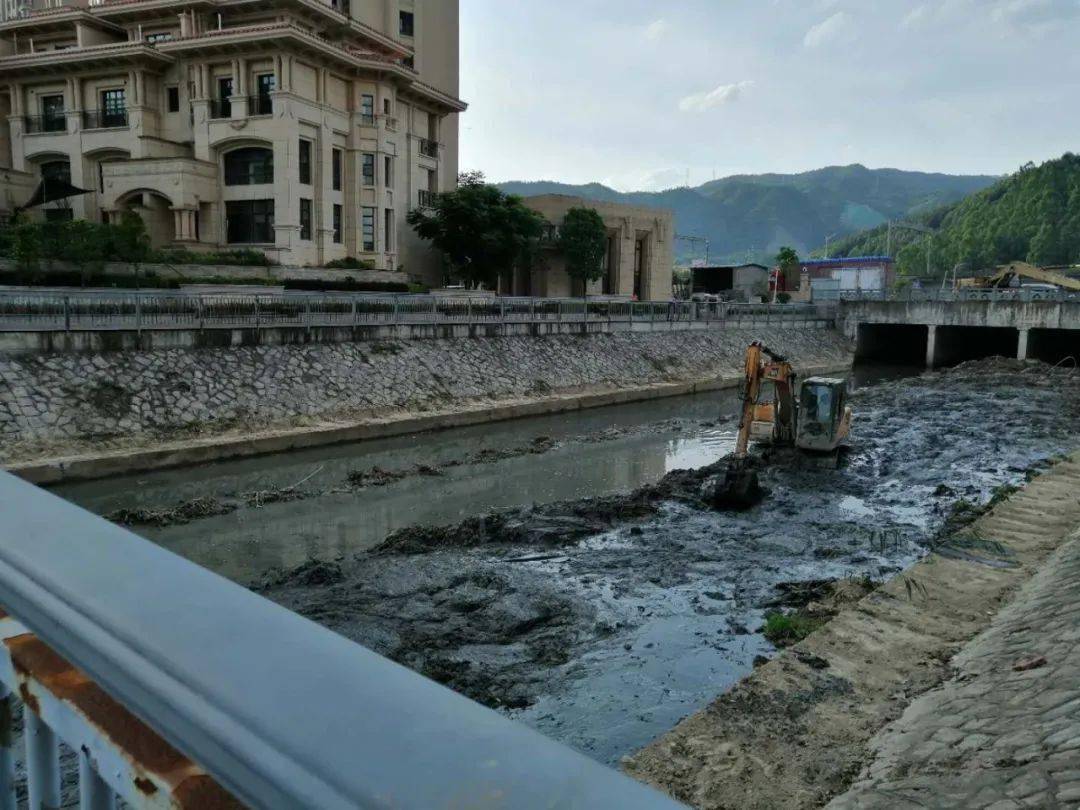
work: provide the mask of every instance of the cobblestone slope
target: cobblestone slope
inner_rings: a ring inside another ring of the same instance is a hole
[[[162,437],[240,426],[262,427],[308,419],[348,418],[400,409],[421,412],[468,402],[530,397],[591,387],[622,388],[669,381],[696,380],[739,370],[747,342],[758,338],[802,363],[838,363],[849,357],[845,341],[833,331],[816,328],[789,327],[778,329],[736,329],[699,332],[597,334],[592,336],[515,337],[157,351],[0,357],[0,438],[9,451],[17,443],[93,439],[97,441],[140,434]]]
[[[952,661],[957,673],[941,687],[917,699],[898,721],[883,731],[871,744],[876,756],[860,781],[846,794],[829,805],[836,809],[909,807],[1014,809],[1023,807],[1080,808],[1080,533],[1076,533],[1020,592],[1013,603],[996,617],[991,627],[969,645]],[[1006,543],[1027,525],[1038,525],[1045,516],[1018,504],[1004,506],[984,529]],[[1061,480],[1074,500],[1080,476],[1074,473],[1071,481]]]

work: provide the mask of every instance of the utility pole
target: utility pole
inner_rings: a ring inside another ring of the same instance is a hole
[[[914,231],[926,235],[927,250],[926,265],[926,277],[929,279],[931,272],[932,236],[935,232],[931,228],[914,223],[900,221],[895,223],[895,228]],[[892,243],[892,231],[894,224],[891,220],[888,223],[887,250],[886,255],[892,259],[891,241]]]
[[[696,236],[676,234],[675,239],[685,241],[695,245],[702,244],[704,248],[704,261],[707,266],[709,262],[710,250],[710,242],[708,238]]]

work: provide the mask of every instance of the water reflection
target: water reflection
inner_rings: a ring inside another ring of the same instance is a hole
[[[284,487],[311,476],[300,489],[325,493],[305,500],[266,504],[167,528],[139,527],[139,533],[223,575],[245,582],[274,566],[294,566],[311,557],[326,558],[372,547],[396,529],[415,524],[449,524],[488,510],[626,491],[657,480],[670,470],[708,464],[729,452],[734,440],[730,422],[719,428],[712,421],[737,412],[734,392],[719,392],[357,444],[298,452],[58,487],[57,493],[100,514],[121,507],[163,508],[198,497],[234,498],[246,492]],[[356,490],[346,487],[348,471],[378,467],[390,470],[408,469],[416,464],[443,465],[481,451],[522,447],[542,435],[556,439],[561,445],[544,454],[516,456],[492,463],[447,467],[439,477],[412,476],[387,486]]]

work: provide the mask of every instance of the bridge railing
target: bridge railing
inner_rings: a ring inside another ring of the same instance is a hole
[[[890,301],[913,302],[931,301],[952,302],[961,301],[1024,302],[1048,301],[1053,302],[1080,301],[1080,293],[1068,291],[1026,287],[1020,288],[986,289],[918,289],[910,287],[902,290],[859,290],[839,291],[837,298],[842,301]]]
[[[22,738],[30,808],[61,806],[61,781],[70,786],[75,768],[57,757],[61,741],[76,753],[81,808],[111,808],[117,795],[133,807],[189,807],[323,808],[580,807],[661,808],[677,806],[662,795],[137,536],[6,473],[0,472],[0,638],[0,681],[6,689],[0,710],[0,808],[16,807],[16,738],[11,703],[21,700],[26,719]]]
[[[325,327],[400,324],[509,324],[562,322],[649,323],[744,323],[749,320],[791,324],[821,320],[827,317],[818,306],[803,304],[743,304],[678,301],[664,302],[641,302],[608,299],[487,297],[464,298],[423,295],[390,296],[324,293],[259,294],[240,292],[194,294],[168,291],[89,291],[0,290],[0,331],[124,331],[202,329],[252,329],[295,326]]]

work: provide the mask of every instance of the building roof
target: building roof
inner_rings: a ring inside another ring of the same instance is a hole
[[[840,257],[836,258],[803,260],[799,263],[804,267],[812,267],[854,265],[873,263],[877,264],[884,263],[893,263],[895,259],[885,256],[863,256],[859,257]]]
[[[602,200],[574,195],[549,193],[522,197],[524,203],[531,207],[545,203],[567,207],[592,207],[597,209],[620,210],[628,212],[638,212],[647,216],[673,218],[674,214],[671,208],[634,205],[621,202]]]
[[[759,263],[747,262],[748,263],[718,265],[714,264],[706,265],[690,266],[691,270],[730,270],[746,268],[758,268],[764,271],[769,271],[768,267]]]

